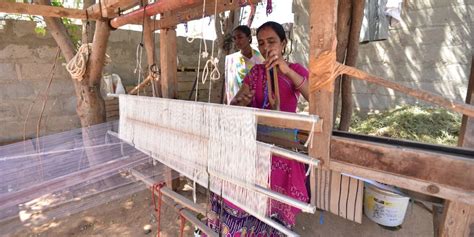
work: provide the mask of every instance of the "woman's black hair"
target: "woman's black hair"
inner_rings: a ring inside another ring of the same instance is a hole
[[[234,29],[232,32],[239,31],[246,35],[250,40],[250,44],[252,39],[251,34],[251,30],[248,26],[244,25],[240,25],[235,28]]]
[[[257,34],[264,28],[271,28],[279,37],[282,42],[285,41],[287,42],[287,39],[285,31],[282,25],[276,22],[272,21],[268,21],[260,26],[257,30]]]

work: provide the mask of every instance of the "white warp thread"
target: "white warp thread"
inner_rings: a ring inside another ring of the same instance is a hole
[[[256,137],[256,117],[253,110],[214,104],[203,103],[147,97],[120,95],[120,121],[119,130],[120,138],[134,144],[137,148],[150,151],[154,158],[200,184],[205,187],[210,186],[210,190],[218,194],[222,193],[223,197],[238,205],[255,211],[262,216],[266,216],[269,202],[268,197],[263,194],[253,191],[255,184],[269,189],[269,181],[271,157],[270,149],[257,146]]]

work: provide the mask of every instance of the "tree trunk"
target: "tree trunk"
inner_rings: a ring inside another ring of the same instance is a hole
[[[87,70],[83,80],[81,82],[74,80],[73,81],[77,98],[77,105],[76,110],[80,119],[82,127],[85,127],[96,124],[105,122],[105,109],[104,102],[100,93],[100,80],[101,78],[108,38],[110,34],[110,30],[107,22],[97,21],[96,26],[91,54],[87,66]],[[45,17],[44,18],[48,29],[60,48],[63,55],[68,62],[75,56],[75,48],[73,42],[61,20],[57,18]],[[46,5],[50,5],[50,0],[37,0],[38,3]]]
[[[344,63],[346,56],[347,47],[349,39],[351,20],[352,0],[340,0],[338,4],[338,10],[337,14],[338,18],[337,23],[337,41],[336,56],[336,60],[342,64]],[[340,94],[341,84],[341,75],[335,81],[334,100],[334,104],[333,125],[335,121],[339,110],[338,108]]]
[[[347,53],[346,55],[345,64],[349,66],[355,66],[357,61],[358,54],[359,40],[360,33],[363,17],[365,1],[353,0],[352,3],[352,8],[350,32],[349,40],[347,48]],[[342,78],[341,93],[341,118],[339,126],[339,130],[348,131],[350,126],[352,114],[353,107],[352,92],[352,80],[348,77],[345,74]]]

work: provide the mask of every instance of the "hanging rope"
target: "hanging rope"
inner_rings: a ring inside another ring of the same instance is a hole
[[[142,23],[141,42],[137,45],[136,54],[136,66],[133,73],[138,74],[137,79],[137,85],[140,85],[142,78],[142,61],[143,49],[144,43],[143,45],[144,39],[144,28],[146,13],[146,5],[147,7],[146,3],[143,7],[144,8],[142,22]],[[137,94],[138,96],[140,92],[140,91],[138,89]]]
[[[79,49],[75,56],[68,62],[66,66],[66,70],[70,73],[71,77],[76,80],[81,81],[84,79],[84,75],[86,71],[87,64],[92,47],[91,43],[87,44],[86,42],[86,44],[82,44]]]
[[[211,80],[209,83],[209,87],[208,92],[209,90],[208,97],[208,102],[210,102],[211,98],[212,86],[212,82],[220,79],[220,73],[218,67],[219,59],[215,57],[214,56],[215,42],[215,38],[212,42],[211,51],[211,56],[207,61],[203,70],[203,76],[202,81],[203,85],[206,82],[208,74],[209,74],[209,79]],[[215,1],[214,12],[214,22],[216,25],[217,19],[216,20],[217,15],[217,1]],[[214,69],[209,72],[209,67]]]

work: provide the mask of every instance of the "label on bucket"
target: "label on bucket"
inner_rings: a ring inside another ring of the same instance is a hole
[[[373,187],[368,186],[370,187],[366,187],[364,201],[364,211],[368,218],[377,223],[386,226],[392,227],[397,226],[402,224],[404,219],[409,200],[409,198],[394,194],[387,195]]]

